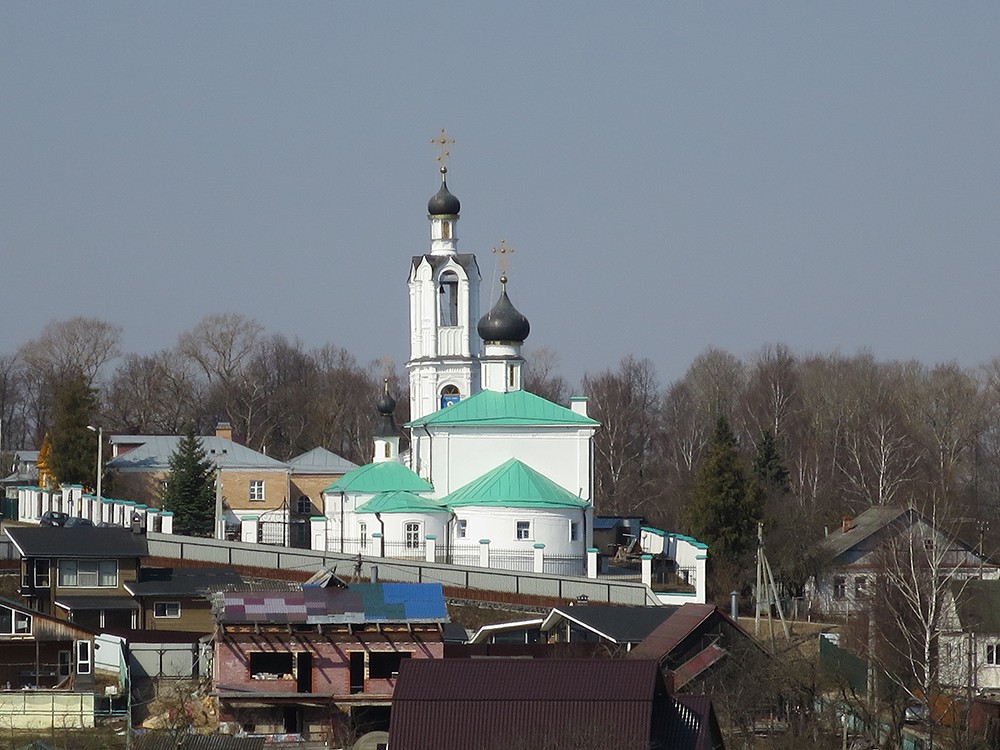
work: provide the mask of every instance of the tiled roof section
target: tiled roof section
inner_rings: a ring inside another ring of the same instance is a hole
[[[969,579],[951,581],[951,592],[955,599],[958,618],[963,631],[987,635],[1000,635],[1000,580]]]
[[[552,659],[420,660],[414,659],[403,662],[393,698],[393,709],[390,721],[390,746],[395,750],[424,750],[432,747],[442,750],[522,746],[517,741],[536,742],[544,738],[571,743],[586,736],[606,736],[605,747],[649,749],[656,696],[666,701],[664,683],[655,662],[596,659],[574,660]]]
[[[557,425],[597,427],[599,422],[526,391],[520,390],[506,393],[484,390],[466,399],[417,420],[412,421],[406,426],[439,425],[495,425],[502,426],[525,425]]]
[[[209,459],[223,469],[236,470],[258,469],[287,471],[289,465],[227,439],[215,436],[203,436],[199,438]],[[169,459],[175,451],[181,436],[144,436],[142,444],[130,451],[118,456],[107,463],[109,469],[126,471],[133,470],[167,470],[169,466]]]
[[[377,494],[373,498],[357,507],[356,513],[449,513],[450,511],[437,502],[410,492],[400,491],[391,491]]]
[[[718,612],[719,616],[729,618],[712,604],[691,604],[674,607],[674,611],[663,622],[649,633],[645,639],[630,651],[628,657],[638,659],[662,659],[704,622]],[[734,626],[740,628],[737,624],[731,621]]]
[[[387,461],[380,463],[368,464],[351,471],[326,488],[323,492],[347,492],[374,493],[390,491],[429,492],[434,488],[410,469],[396,462]]]
[[[671,606],[638,607],[607,605],[588,605],[553,609],[542,625],[542,630],[550,630],[567,619],[600,635],[616,643],[639,643],[677,611],[681,607]]]
[[[135,737],[133,745],[134,750],[263,750],[265,737],[240,737],[225,735],[202,735],[188,734],[182,735],[179,739],[170,732],[146,732]]]
[[[448,507],[480,506],[543,508],[589,508],[588,503],[517,459],[511,459],[441,499],[441,503]]]
[[[147,538],[123,528],[85,527],[64,528],[60,527],[5,527],[4,531],[23,557],[106,559],[142,557],[148,555]]]
[[[358,468],[356,464],[322,447],[317,447],[292,459],[288,463],[294,474],[303,475],[345,474],[353,469]]]
[[[225,567],[214,567],[208,568],[196,567],[182,568],[143,568],[140,572],[139,580],[125,584],[125,589],[135,596],[202,596],[209,593],[226,590],[233,590],[243,584],[243,579],[234,569]]]
[[[828,556],[835,558],[847,551],[878,531],[884,528],[909,512],[908,508],[889,506],[873,506],[850,521],[849,531],[845,532],[839,526],[820,541],[820,546]]]
[[[356,624],[368,622],[443,622],[448,620],[441,584],[357,584],[348,589],[307,586],[298,591],[246,592],[226,592],[219,595],[216,611],[217,620],[225,624],[251,623]]]

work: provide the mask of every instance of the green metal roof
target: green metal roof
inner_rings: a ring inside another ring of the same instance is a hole
[[[425,492],[432,491],[432,486],[407,467],[392,460],[380,463],[368,464],[351,471],[326,488],[323,492],[354,492],[377,493],[397,490],[413,492]]]
[[[540,425],[599,426],[598,422],[531,393],[521,390],[504,393],[486,390],[417,420],[409,422],[406,426],[437,425]]]
[[[477,506],[546,508],[589,508],[589,503],[583,500],[548,478],[516,459],[511,459],[503,464],[441,499],[441,503],[448,507]]]
[[[380,493],[357,508],[356,513],[401,513],[410,512],[433,513],[449,513],[448,509],[433,500],[405,491],[391,491]]]

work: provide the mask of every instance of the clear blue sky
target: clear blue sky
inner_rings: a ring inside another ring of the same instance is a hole
[[[433,138],[443,126],[454,138],[448,184],[463,203],[459,248],[480,254],[486,310],[498,275],[489,249],[503,238],[517,250],[510,268],[512,301],[533,323],[527,348],[555,348],[567,378],[613,366],[629,353],[652,358],[664,383],[681,375],[698,353],[714,345],[744,356],[769,343],[782,342],[801,353],[869,348],[879,357],[978,364],[1000,354],[1000,42],[1000,2],[579,3],[115,2],[8,2],[0,9],[0,254],[3,264],[0,352],[11,352],[52,320],[91,314],[125,326],[125,350],[147,353],[166,347],[207,313],[234,311],[314,347],[330,341],[368,359],[408,356],[406,277],[410,257],[427,249],[426,200],[438,187]]]

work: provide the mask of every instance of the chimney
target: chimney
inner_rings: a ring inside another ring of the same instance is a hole
[[[846,533],[850,531],[852,527],[852,518],[846,515],[842,517],[842,532]]]
[[[570,400],[570,407],[573,412],[582,416],[588,416],[588,398],[585,396],[573,396]]]
[[[232,430],[230,422],[218,422],[216,429],[216,437],[217,437],[232,441]]]

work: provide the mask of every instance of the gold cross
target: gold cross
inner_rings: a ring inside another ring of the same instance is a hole
[[[499,247],[492,248],[493,253],[499,254],[500,258],[501,274],[501,283],[505,284],[507,280],[506,275],[506,256],[514,252],[514,248],[506,246],[506,242],[505,239],[501,239]]]
[[[441,163],[442,167],[446,168],[446,162],[450,154],[448,146],[455,143],[454,138],[448,138],[445,128],[442,128],[438,137],[431,140],[430,143],[438,146],[440,150],[436,160]]]

